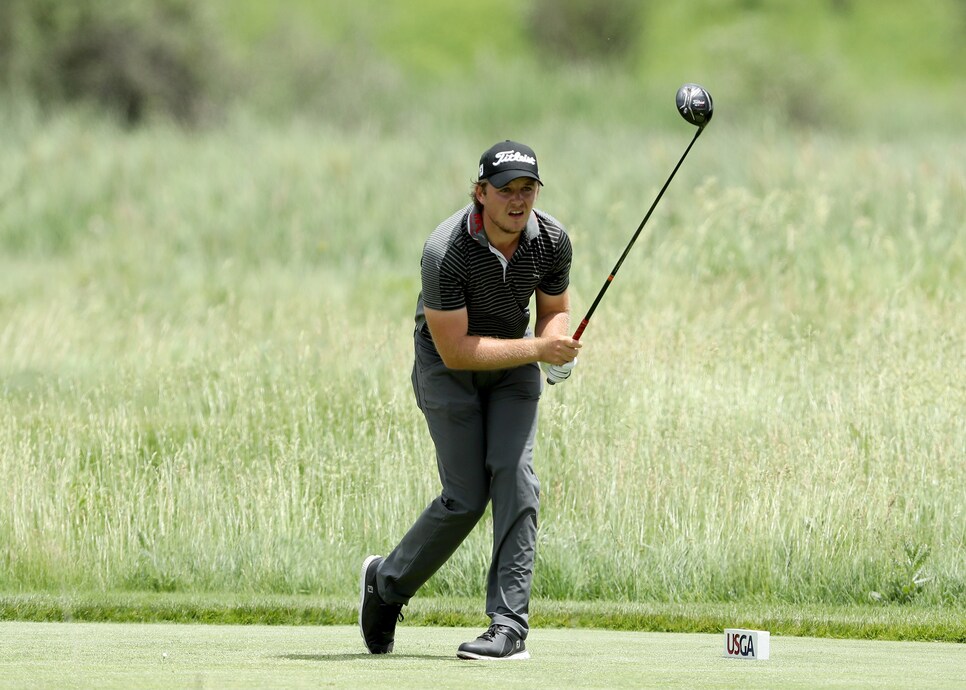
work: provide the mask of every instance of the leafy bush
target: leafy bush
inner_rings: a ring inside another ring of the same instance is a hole
[[[194,122],[213,99],[210,91],[217,80],[217,67],[221,62],[217,46],[197,6],[185,0],[151,0],[147,2],[111,2],[107,0],[78,0],[69,4],[52,0],[5,0],[0,6],[0,86],[33,94],[44,105],[68,101],[92,102],[132,125],[155,115],[170,116],[181,122]]]
[[[527,18],[527,31],[539,54],[553,60],[563,58],[573,61],[597,61],[607,59],[625,58],[632,54],[638,43],[643,21],[644,5],[640,0],[534,0]]]
[[[235,93],[243,94],[244,102],[262,117],[273,118],[296,112],[342,124],[357,124],[376,113],[383,124],[388,123],[399,108],[398,104],[412,96],[406,91],[404,77],[398,66],[377,54],[364,37],[349,34],[337,43],[321,39],[310,29],[289,20],[277,23],[239,59],[253,68],[239,73],[232,88]]]
[[[827,127],[846,126],[856,114],[851,111],[855,99],[843,98],[843,87],[840,81],[844,70],[841,56],[833,52],[820,57],[812,56],[791,45],[783,46],[778,50],[761,38],[772,33],[772,26],[765,15],[749,15],[713,33],[705,40],[709,58],[716,66],[718,86],[721,92],[730,94],[731,103],[744,103],[757,117],[766,114],[800,127]]]

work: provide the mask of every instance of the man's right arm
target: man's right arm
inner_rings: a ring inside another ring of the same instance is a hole
[[[533,338],[505,339],[468,335],[468,316],[466,308],[446,311],[427,308],[425,312],[426,321],[437,349],[445,365],[450,369],[463,370],[494,370],[514,367],[535,362],[546,362],[552,364],[563,364],[573,359],[573,352],[581,345],[567,334],[553,334]]]

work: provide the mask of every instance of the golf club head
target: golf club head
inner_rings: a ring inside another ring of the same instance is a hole
[[[713,104],[711,96],[704,88],[697,84],[691,83],[686,83],[679,88],[676,95],[676,107],[683,118],[693,125],[703,128],[711,120],[713,113]]]

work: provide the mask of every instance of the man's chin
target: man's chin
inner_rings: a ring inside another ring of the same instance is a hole
[[[526,214],[516,216],[509,216],[507,225],[511,228],[516,232],[520,232],[526,226],[527,218]]]

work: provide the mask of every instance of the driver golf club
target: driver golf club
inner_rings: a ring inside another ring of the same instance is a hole
[[[688,83],[681,86],[676,95],[676,106],[682,117],[690,123],[698,127],[692,140],[667,179],[614,267],[607,278],[588,311],[573,334],[573,340],[579,340],[587,326],[591,318],[626,257],[639,236],[655,208],[696,141],[713,116],[713,103],[710,94],[702,87],[693,83]],[[554,365],[549,368],[547,382],[551,385],[568,377],[573,364],[568,365]]]

